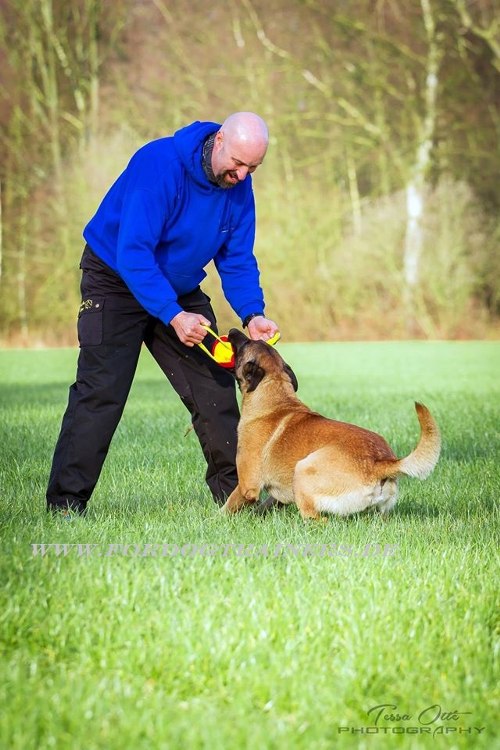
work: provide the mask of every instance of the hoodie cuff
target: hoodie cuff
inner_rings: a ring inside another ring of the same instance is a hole
[[[237,311],[237,313],[242,321],[243,323],[250,315],[261,315],[265,316],[264,307],[265,307],[262,300],[255,300],[245,305]]]
[[[158,318],[167,325],[170,324],[171,320],[179,313],[184,311],[175,300],[167,304],[158,314]]]

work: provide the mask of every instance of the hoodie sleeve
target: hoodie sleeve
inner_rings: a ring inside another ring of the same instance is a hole
[[[231,236],[214,258],[214,262],[221,279],[222,286],[225,297],[233,309],[243,321],[248,314],[264,311],[265,304],[262,290],[259,283],[260,275],[257,262],[253,252],[255,236],[255,206],[253,192],[250,188],[239,223],[232,232]]]
[[[122,207],[116,259],[118,271],[130,290],[146,311],[168,324],[175,315],[182,311],[177,301],[177,295],[168,280],[157,265],[155,258],[155,249],[160,239],[170,204],[167,187],[149,158],[138,152],[133,158],[129,166]]]

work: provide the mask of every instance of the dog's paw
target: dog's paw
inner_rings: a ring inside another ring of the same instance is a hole
[[[304,515],[300,514],[302,515],[302,519],[306,522],[312,522],[319,523],[323,524],[328,522],[328,518],[327,516],[317,515]]]

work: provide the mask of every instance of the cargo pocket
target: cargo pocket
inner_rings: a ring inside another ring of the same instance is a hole
[[[79,310],[77,330],[78,330],[78,337],[80,346],[90,346],[101,345],[103,338],[103,317],[104,297],[83,298]]]

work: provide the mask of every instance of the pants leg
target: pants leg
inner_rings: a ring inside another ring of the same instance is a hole
[[[47,503],[49,507],[65,506],[78,511],[84,510],[97,482],[114,433],[121,417],[133,379],[149,316],[130,293],[119,277],[94,256],[90,257],[86,250],[82,259],[82,301],[78,323],[78,332],[80,343],[76,382],[70,387],[68,405],[62,421],[61,431],[56,445],[47,492]]]
[[[152,354],[191,414],[192,422],[207,463],[206,480],[215,501],[222,504],[238,483],[236,468],[237,428],[239,417],[234,377],[214,362],[197,347],[187,347],[180,342],[173,328],[158,321],[144,339]],[[215,316],[208,296],[198,289],[179,298],[179,303],[184,310],[201,314],[211,321],[211,327],[216,330]]]

